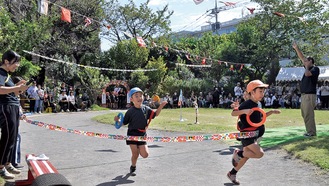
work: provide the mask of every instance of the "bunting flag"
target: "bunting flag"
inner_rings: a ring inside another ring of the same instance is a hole
[[[247,6],[247,8],[251,14],[254,14],[255,8],[248,8]]]
[[[71,14],[70,10],[67,9],[63,7],[61,7],[61,20],[67,22],[71,23]]]
[[[127,32],[123,32],[124,35],[126,39],[130,39],[134,37],[129,33]]]
[[[226,6],[234,6],[238,3],[234,2],[227,2],[219,1],[222,3]]]
[[[230,70],[233,71],[234,70],[234,66],[232,65],[230,65]]]
[[[272,13],[280,17],[285,17],[285,14],[278,12],[276,12]]]
[[[203,2],[205,0],[194,0],[194,3],[197,5]]]
[[[86,27],[89,26],[92,22],[90,18],[86,17],[85,18],[85,22],[84,20],[85,24],[84,26]]]
[[[203,58],[201,64],[204,65],[206,64],[206,58]]]
[[[240,70],[239,71],[241,72],[244,66],[243,63],[240,67]]]
[[[38,3],[38,12],[41,14],[47,15],[48,13],[48,1],[46,0],[39,0]]]
[[[112,71],[123,72],[142,72],[153,71],[157,71],[157,69],[138,69],[134,70],[124,69],[114,69],[110,68],[96,67],[84,65],[73,63],[75,62],[69,62],[57,59],[52,58],[38,54],[29,51],[23,50],[23,52],[27,53],[34,56],[41,57],[41,58],[57,62],[65,64],[74,66],[74,67],[78,66],[76,67],[88,68],[100,70]]]
[[[138,36],[136,37],[138,45],[141,47],[146,47],[146,45],[142,37]]]

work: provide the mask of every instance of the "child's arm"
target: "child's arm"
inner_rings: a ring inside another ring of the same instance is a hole
[[[158,116],[163,108],[167,103],[167,101],[163,101],[160,105],[156,111],[156,116]]]
[[[280,114],[281,112],[281,111],[277,109],[273,109],[267,112],[266,113],[266,117],[267,117],[273,114]]]
[[[253,113],[253,110],[251,109],[245,109],[241,110],[233,110],[231,114],[233,116],[239,116],[243,114],[249,115]]]

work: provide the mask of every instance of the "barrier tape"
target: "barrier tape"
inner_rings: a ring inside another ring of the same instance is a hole
[[[109,139],[120,140],[138,141],[155,142],[188,142],[203,141],[210,140],[215,141],[233,139],[243,139],[257,137],[258,135],[258,131],[243,132],[231,133],[216,134],[202,135],[185,136],[167,137],[160,137],[138,136],[128,136],[112,134],[107,134],[85,131],[78,130],[66,128],[52,124],[48,124],[43,122],[38,121],[34,121],[26,119],[25,122],[30,124],[52,130],[75,134],[93,137]]]

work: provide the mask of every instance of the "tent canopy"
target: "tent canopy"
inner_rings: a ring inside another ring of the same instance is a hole
[[[276,78],[276,81],[299,81],[302,79],[304,72],[304,67],[284,67],[286,68],[281,68]],[[318,66],[320,70],[319,79],[321,81],[329,80],[329,66]]]

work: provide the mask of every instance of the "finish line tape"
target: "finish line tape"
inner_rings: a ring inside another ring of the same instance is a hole
[[[243,139],[257,137],[258,135],[258,131],[243,132],[229,133],[218,134],[200,135],[185,136],[167,137],[160,137],[138,136],[128,136],[112,134],[108,134],[100,133],[85,131],[78,130],[66,128],[52,124],[48,124],[43,122],[38,121],[34,121],[26,119],[25,121],[30,124],[51,130],[69,133],[93,137],[109,139],[120,140],[136,141],[157,142],[187,142],[206,141],[208,140],[215,141],[233,139]]]

